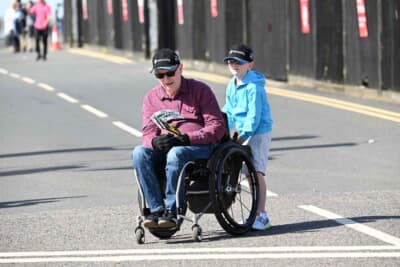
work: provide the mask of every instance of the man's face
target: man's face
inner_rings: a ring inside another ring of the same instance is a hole
[[[249,68],[249,63],[242,64],[239,62],[235,60],[228,60],[228,64],[231,74],[240,79],[242,79],[246,74]]]
[[[181,84],[182,65],[180,64],[175,71],[169,71],[160,69],[155,71],[155,75],[158,80],[160,84],[165,90],[168,95],[173,96],[178,92]]]

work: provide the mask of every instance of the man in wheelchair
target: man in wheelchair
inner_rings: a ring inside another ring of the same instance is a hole
[[[183,67],[177,54],[170,49],[163,48],[157,51],[152,58],[152,72],[160,83],[148,92],[144,97],[142,109],[142,145],[137,146],[132,153],[132,158],[137,177],[150,211],[149,215],[144,220],[143,225],[148,228],[170,228],[175,227],[177,222],[176,199],[176,194],[178,183],[178,177],[184,165],[189,161],[208,158],[225,133],[226,129],[221,112],[214,94],[206,84],[192,79],[188,79],[182,76]],[[161,165],[165,178],[165,192],[161,191],[158,174]],[[179,196],[179,207],[184,205],[183,196]]]

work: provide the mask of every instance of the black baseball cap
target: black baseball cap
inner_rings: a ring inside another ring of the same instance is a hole
[[[243,64],[251,62],[254,60],[253,56],[253,52],[251,48],[243,44],[240,44],[230,49],[227,57],[225,57],[223,61],[226,62],[229,60],[235,60]]]
[[[152,66],[153,64],[151,71],[152,72],[156,70],[161,69],[170,71],[174,70],[179,66],[180,62],[179,56],[172,50],[168,48],[162,48],[157,51],[154,55],[152,59]]]

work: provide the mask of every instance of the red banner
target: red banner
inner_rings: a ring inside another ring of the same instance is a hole
[[[107,0],[107,11],[109,15],[112,15],[113,11],[113,9],[112,0]]]
[[[88,18],[88,11],[87,0],[82,0],[82,16],[84,20],[87,20]]]
[[[184,23],[184,18],[183,5],[183,1],[181,0],[177,0],[177,4],[178,16],[178,24],[183,25]]]
[[[143,24],[145,20],[144,19],[144,0],[137,0],[138,10],[138,15],[139,23],[142,24]]]
[[[121,5],[122,3],[122,16],[124,21],[128,21],[129,17],[128,7],[128,3],[127,0],[120,0],[122,1]]]
[[[310,32],[310,15],[309,0],[300,0],[300,8],[301,26],[301,30],[303,34],[309,34]]]
[[[211,9],[211,17],[215,17],[214,18],[218,17],[218,1],[216,0],[212,0],[210,1],[211,7],[210,5]]]
[[[358,19],[359,37],[362,38],[367,38],[368,36],[368,32],[367,21],[365,4],[364,0],[357,0],[357,13]]]

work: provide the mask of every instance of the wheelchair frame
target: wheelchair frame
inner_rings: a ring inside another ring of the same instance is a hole
[[[231,235],[240,235],[249,231],[255,219],[258,201],[259,187],[256,173],[249,156],[249,150],[243,146],[231,141],[221,143],[214,151],[209,159],[203,159],[187,162],[183,167],[179,175],[176,196],[177,226],[172,228],[148,228],[149,232],[153,235],[161,239],[168,239],[179,230],[184,220],[191,222],[192,236],[194,241],[202,241],[202,229],[199,224],[199,220],[204,214],[213,213],[222,228]],[[135,232],[136,240],[139,245],[145,243],[145,231],[142,225],[145,218],[150,212],[146,205],[146,201],[135,170],[135,176],[138,186],[138,194],[139,206],[141,215],[137,216]],[[179,207],[179,196],[184,189],[184,207]],[[185,215],[188,207],[193,213],[192,219]],[[193,183],[201,186],[200,190],[190,188]],[[243,205],[244,197],[246,201],[250,201],[249,205]],[[208,203],[203,203],[204,199],[208,199]],[[246,194],[242,198],[242,192]],[[237,213],[239,213],[239,218],[237,218]]]

